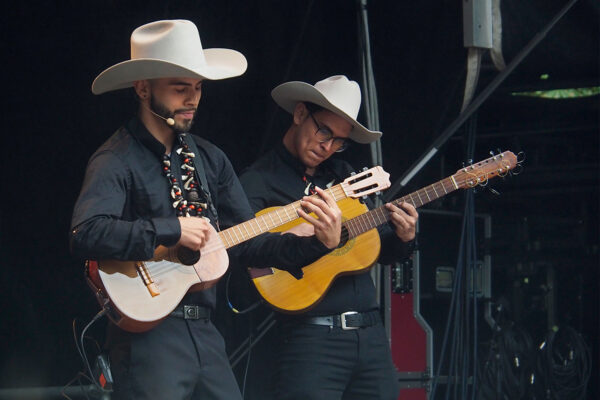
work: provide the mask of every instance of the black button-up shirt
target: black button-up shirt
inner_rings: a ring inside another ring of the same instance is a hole
[[[165,147],[151,135],[138,118],[134,118],[116,132],[90,157],[81,192],[75,205],[72,219],[70,242],[73,255],[83,259],[147,260],[152,258],[155,249],[158,245],[171,246],[177,243],[181,234],[180,225],[170,195],[171,186],[162,171],[162,157],[165,153]],[[195,162],[203,162],[210,193],[219,218],[219,226],[224,229],[255,217],[229,160],[221,150],[206,140],[193,136],[200,153],[196,155]],[[329,250],[313,236],[309,238],[267,233],[229,249],[230,264],[259,266],[282,265],[286,268],[293,268],[318,259]],[[186,295],[185,301],[215,307],[215,288]],[[172,171],[179,167],[177,157],[172,157]]]
[[[306,167],[281,144],[253,164],[240,175],[240,180],[252,207],[256,211],[269,207],[285,205],[307,194],[307,186],[311,182],[315,185],[323,188],[339,183],[349,176],[353,170],[349,164],[339,159],[331,158],[320,164],[314,176],[305,176]],[[362,273],[355,275],[350,275],[338,277],[318,304],[307,312],[306,315],[327,315],[338,314],[348,311],[365,311],[374,309],[378,307],[374,285],[369,273]],[[377,228],[382,240],[382,250],[378,262],[389,263],[404,259],[409,253],[410,246],[402,242],[395,234],[388,223]],[[367,199],[367,206],[371,207],[372,203]]]

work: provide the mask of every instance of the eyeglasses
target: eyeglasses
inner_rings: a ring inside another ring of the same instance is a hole
[[[348,139],[339,137],[335,137],[333,133],[326,127],[320,125],[315,118],[312,113],[308,113],[311,117],[317,128],[315,135],[319,143],[323,143],[331,141],[331,145],[332,149],[336,152],[342,152],[348,147],[349,143]]]

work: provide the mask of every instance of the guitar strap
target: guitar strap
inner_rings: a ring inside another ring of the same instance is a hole
[[[203,159],[199,151],[195,141],[189,134],[184,134],[184,140],[185,142],[196,156],[194,164],[195,170],[194,172],[197,180],[201,183],[201,188],[203,192],[206,197],[208,205],[208,209],[214,219],[218,231],[219,225],[218,214],[211,197],[210,190],[207,182]],[[190,140],[187,140],[189,136]]]

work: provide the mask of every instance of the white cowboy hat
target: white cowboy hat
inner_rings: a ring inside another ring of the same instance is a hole
[[[242,54],[234,50],[217,48],[211,49],[202,49],[199,33],[195,24],[186,20],[163,20],[146,24],[134,30],[131,36],[131,59],[109,67],[97,76],[92,85],[92,93],[99,94],[114,90],[131,87],[134,81],[148,79],[176,77],[184,77],[214,80],[223,79],[238,76],[244,73],[247,67],[247,61]]]
[[[317,82],[314,86],[304,82],[294,81],[283,83],[272,90],[271,94],[276,103],[288,112],[293,113],[295,107],[298,102],[309,102],[320,106],[338,115],[350,123],[353,127],[349,137],[354,141],[360,143],[370,143],[380,138],[382,133],[378,131],[371,131],[356,121],[361,102],[361,91],[359,85],[354,81],[350,81],[346,76],[340,75],[336,75]]]

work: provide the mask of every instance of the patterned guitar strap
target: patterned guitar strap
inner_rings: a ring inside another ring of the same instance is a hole
[[[163,155],[163,173],[170,183],[171,188],[170,195],[173,201],[172,204],[175,209],[178,216],[183,216],[188,217],[193,216],[206,217],[213,221],[218,230],[218,215],[211,198],[209,187],[207,181],[203,162],[201,158],[196,159],[199,153],[195,141],[191,138],[187,140],[188,135],[184,133],[177,134],[177,143],[173,152],[169,155]],[[171,158],[174,154],[178,154],[180,161],[180,167],[181,188],[175,172],[171,170]]]

